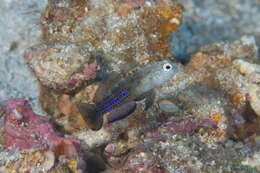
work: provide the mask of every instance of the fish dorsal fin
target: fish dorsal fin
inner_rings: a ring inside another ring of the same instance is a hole
[[[113,87],[114,88],[118,86],[116,86],[118,82],[119,82],[122,77],[119,73],[115,72],[112,72],[106,79],[101,82],[100,83],[98,90],[96,92],[94,100],[94,103],[97,103],[101,101],[107,96],[111,94],[112,94]]]

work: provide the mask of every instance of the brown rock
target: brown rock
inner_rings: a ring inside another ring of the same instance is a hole
[[[252,108],[259,117],[260,115],[260,87],[258,85],[254,84],[250,87],[249,92],[249,101]]]

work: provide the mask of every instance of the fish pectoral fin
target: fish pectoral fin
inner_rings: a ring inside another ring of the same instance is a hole
[[[103,122],[103,115],[98,114],[95,110],[95,105],[93,104],[83,103],[79,102],[78,104],[77,102],[77,107],[83,118],[87,124],[92,130],[96,131],[102,128]]]
[[[154,90],[151,90],[143,94],[135,99],[136,101],[140,101],[144,100],[145,106],[144,110],[146,110],[150,107],[151,107],[155,99],[156,94]]]
[[[136,109],[136,103],[133,101],[129,102],[127,102],[127,103],[115,109],[110,113],[107,116],[107,122],[110,123],[114,122],[115,121],[123,119],[127,117],[133,113]]]

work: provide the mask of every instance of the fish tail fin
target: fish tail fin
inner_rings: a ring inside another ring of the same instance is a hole
[[[103,122],[103,116],[102,114],[98,114],[95,109],[95,105],[94,104],[82,103],[77,103],[77,105],[78,109],[81,114],[83,118],[86,122],[88,126],[89,127],[93,130],[96,131],[102,128]]]

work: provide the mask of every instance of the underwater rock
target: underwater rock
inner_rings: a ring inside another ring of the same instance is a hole
[[[70,131],[79,138],[91,149],[101,145],[106,144],[104,149],[109,163],[115,167],[106,169],[110,172],[118,171],[133,170],[128,164],[130,161],[126,158],[131,155],[132,150],[140,150],[149,155],[152,153],[151,160],[156,159],[155,155],[160,157],[166,167],[169,171],[193,169],[197,171],[207,170],[208,167],[215,169],[217,164],[224,165],[229,165],[225,161],[222,156],[215,158],[214,153],[216,147],[228,152],[218,144],[228,139],[229,135],[227,132],[229,128],[232,136],[238,134],[233,126],[238,126],[243,125],[250,135],[255,134],[256,130],[255,126],[245,122],[246,118],[243,113],[247,107],[246,104],[249,100],[249,90],[252,85],[257,84],[259,80],[257,63],[254,57],[248,55],[255,55],[254,49],[250,49],[242,46],[243,41],[236,41],[232,43],[219,43],[207,45],[199,50],[191,56],[191,61],[185,66],[179,66],[180,72],[166,84],[156,89],[158,92],[156,103],[151,108],[146,111],[140,111],[126,119],[110,124],[105,125],[100,131],[96,132],[81,129],[76,122],[81,121],[77,112],[73,108],[78,101],[84,101],[88,103],[93,103],[94,96],[99,84],[89,85],[73,96],[65,94],[58,96],[57,106],[60,116],[56,117],[58,121],[65,126],[69,124],[67,131]],[[174,102],[182,111],[171,113],[173,107],[165,112],[163,106],[159,102],[165,102],[169,105]],[[200,148],[204,148],[207,154],[202,156]],[[149,169],[142,162],[140,167]],[[240,118],[231,118],[236,114]],[[234,153],[235,151],[231,148],[227,148]],[[203,160],[204,156],[210,159]],[[203,167],[204,163],[210,165]],[[210,164],[216,162],[216,166]],[[241,54],[235,52],[239,50]],[[186,118],[188,114],[190,118]],[[195,164],[197,168],[193,168]]]
[[[227,103],[227,102],[221,93],[218,92],[205,86],[202,85],[204,84],[195,84],[178,92],[177,97],[176,95],[177,102],[181,105],[184,110],[190,113],[191,113],[197,117],[204,118],[208,118],[210,113],[217,112],[224,112],[224,108],[223,108]],[[214,109],[211,108],[215,107],[214,108]]]
[[[91,53],[100,51],[111,64],[112,70],[119,71],[119,65],[133,63],[145,64],[150,61],[164,59],[168,53],[168,37],[170,33],[178,28],[181,23],[181,18],[182,8],[175,2],[170,0],[154,1],[147,0],[141,1],[126,0],[126,1],[101,0],[99,3],[92,1],[63,1],[58,3],[55,1],[50,1],[47,7],[41,17],[41,25],[43,33],[43,41],[51,47],[55,43],[84,43],[85,51]]]
[[[176,98],[178,102],[181,106],[185,112],[187,112],[192,115],[195,119],[192,124],[187,123],[187,128],[183,128],[189,131],[188,129],[191,128],[191,132],[193,127],[194,129],[198,128],[195,126],[200,126],[199,123],[202,123],[201,126],[203,127],[203,121],[206,120],[215,124],[215,128],[214,128],[218,134],[218,138],[214,137],[216,141],[220,141],[226,138],[226,133],[228,121],[227,122],[226,111],[226,107],[229,103],[229,100],[226,99],[222,93],[218,92],[215,90],[202,85],[203,84],[193,84],[193,85],[179,92]],[[185,120],[184,123],[185,125]]]
[[[81,166],[78,164],[82,161],[79,161],[77,158],[73,157],[69,159],[66,158],[60,159],[59,163],[53,167],[50,171],[49,169],[48,173],[82,173],[89,172],[85,169],[86,165],[84,165],[82,169]]]
[[[241,59],[236,59],[238,60],[234,60],[233,63],[233,64],[241,74],[245,75],[249,75],[251,73],[256,72],[260,70],[260,65],[258,64],[254,64]]]
[[[66,1],[49,1],[48,5],[42,14],[40,20],[42,31],[42,37],[43,43],[39,45],[35,45],[29,52],[26,52],[24,57],[33,71],[40,71],[39,74],[35,74],[42,84],[48,87],[67,92],[75,91],[75,97],[55,93],[43,94],[47,92],[42,92],[40,99],[45,111],[53,115],[55,121],[63,127],[67,133],[75,133],[82,139],[92,148],[97,143],[102,143],[111,139],[111,135],[109,131],[118,124],[100,130],[100,135],[87,131],[81,129],[87,126],[79,116],[78,112],[75,108],[76,103],[83,100],[84,102],[91,103],[92,96],[95,92],[95,85],[90,85],[80,91],[75,90],[86,80],[86,75],[97,69],[101,70],[109,63],[110,71],[122,72],[123,71],[127,72],[133,67],[137,65],[144,65],[155,60],[166,59],[168,52],[168,37],[170,33],[178,28],[181,23],[181,19],[182,7],[175,2],[170,0],[154,1],[147,0],[143,1],[130,0],[122,1],[102,0],[97,3],[94,1]],[[84,70],[84,66],[88,69],[88,66],[96,62],[98,58],[106,61],[96,64],[96,69]],[[49,58],[52,62],[45,62],[45,56]],[[98,53],[96,52],[100,52],[100,56],[96,57],[91,55]],[[124,121],[119,123],[125,126],[128,122]],[[69,58],[74,56],[78,57],[74,59]],[[138,116],[139,119],[145,119],[141,116]],[[69,50],[69,55],[64,54]],[[111,133],[115,136],[115,130]],[[137,124],[142,124],[143,120]],[[135,122],[134,118],[130,121]],[[118,134],[123,131],[119,130]],[[56,58],[59,54],[59,59]],[[72,63],[67,62],[72,60]],[[125,65],[126,68],[121,68]]]
[[[249,82],[252,83],[252,84],[249,90],[248,97],[248,98],[250,105],[254,111],[259,117],[260,115],[260,111],[259,107],[260,101],[260,85],[259,87],[260,80],[260,76],[259,69],[260,71],[259,67],[256,71],[256,72],[251,73],[249,76]]]
[[[77,103],[83,100],[87,101],[92,104],[94,98],[95,92],[99,86],[97,84],[93,84],[88,86],[77,92],[75,96],[71,96],[71,95],[54,92],[46,87],[42,87],[41,90],[40,101],[42,105],[44,111],[45,111],[52,116],[52,119],[55,123],[55,127],[59,132],[73,135],[84,141],[89,148],[93,148],[97,145],[105,143],[111,140],[112,133],[106,128],[102,128],[100,131],[96,132],[91,131],[82,117],[77,107]]]
[[[82,85],[83,82],[87,81],[96,77],[97,68],[97,64],[91,59],[89,54],[85,52],[84,47],[74,44],[56,44],[54,45],[38,45],[29,49],[25,52],[24,57],[28,65],[32,71],[41,83],[42,84],[47,87],[68,92],[73,90]]]
[[[70,95],[57,92],[47,87],[41,86],[40,90],[39,101],[43,110],[49,115],[51,116],[51,120],[56,123],[55,124],[55,128],[59,131],[63,133],[67,133],[70,134],[78,131],[81,129],[86,127],[86,124],[84,120],[81,116],[77,109],[76,104],[73,102],[78,99],[81,100],[78,97],[79,94],[81,97],[81,94],[85,95],[83,91],[87,90],[85,89],[84,89],[75,95],[76,99],[74,98]],[[91,85],[87,87],[91,87],[93,90],[93,85]]]
[[[59,158],[58,162],[55,162],[55,156],[53,152],[49,150],[43,150],[41,151],[34,151],[23,153],[18,154],[15,159],[11,161],[7,164],[4,166],[0,166],[0,172],[9,172],[30,173],[40,172],[57,173],[82,173],[86,172],[85,165],[84,168],[80,164],[81,161],[77,158],[74,157],[70,158]]]
[[[0,152],[4,151],[4,132],[5,134],[4,125],[4,116],[5,110],[4,106],[1,106],[0,104]],[[1,164],[1,160],[0,158],[0,162]]]
[[[159,158],[156,157],[151,154],[151,153],[139,151],[140,152],[137,152],[131,153],[124,157],[118,157],[120,158],[113,157],[109,158],[109,160],[110,164],[115,168],[109,171],[111,171],[117,173],[127,172],[132,173],[136,172],[145,173],[151,172],[152,173],[169,173],[169,171],[168,170],[164,168],[163,163],[160,162]],[[123,165],[122,163],[123,161]]]
[[[257,84],[260,78],[257,76],[258,68],[256,58],[255,45],[247,44],[242,39],[231,43],[217,43],[204,46],[195,53],[191,55],[191,61],[185,66],[179,65],[179,73],[166,84],[156,89],[158,92],[156,103],[147,111],[138,111],[127,119],[104,126],[100,131],[96,132],[86,129],[84,124],[75,106],[77,102],[82,101],[89,103],[93,103],[95,93],[100,83],[90,85],[73,95],[61,94],[57,97],[56,107],[45,97],[47,107],[54,107],[55,111],[55,120],[61,124],[68,133],[72,133],[84,142],[88,148],[92,149],[99,145],[108,144],[104,151],[108,154],[117,155],[123,154],[132,149],[140,149],[150,154],[151,150],[162,157],[168,170],[176,170],[171,167],[174,157],[171,153],[170,147],[175,145],[185,149],[178,151],[188,153],[187,159],[179,153],[178,157],[185,162],[190,157],[197,159],[202,158],[191,152],[200,153],[199,149],[193,149],[192,147],[184,145],[186,141],[182,141],[185,135],[190,136],[191,143],[196,140],[203,144],[207,149],[216,149],[222,141],[229,139],[228,129],[230,129],[230,136],[237,134],[233,124],[246,126],[250,126],[247,134],[255,134],[253,126],[245,123],[246,119],[242,113],[247,109],[246,103],[250,102],[249,89],[253,84]],[[118,165],[124,166],[130,160],[111,156],[109,162]],[[234,114],[240,115],[242,120],[240,124],[235,122],[238,118],[231,119]],[[181,111],[172,113],[173,108],[172,101],[179,107]],[[165,153],[159,149],[166,146],[170,149],[165,148],[170,154]],[[180,144],[170,140],[174,137],[181,141]],[[210,162],[203,159],[198,165]],[[186,115],[190,115],[191,119],[185,119]],[[210,160],[213,161],[218,160],[218,157]],[[177,163],[182,167],[184,163]],[[150,149],[145,151],[144,148]],[[166,105],[171,107],[163,107]],[[196,170],[200,170],[199,166]]]
[[[252,108],[259,117],[260,115],[260,86],[255,84],[254,84],[250,87],[249,92],[249,101]]]
[[[246,36],[232,43],[227,42],[204,45],[196,52],[190,55],[191,61],[185,66],[180,66],[180,73],[164,85],[156,89],[158,94],[157,103],[145,112],[139,111],[127,119],[106,126],[96,133],[87,129],[75,106],[79,100],[88,103],[93,103],[94,94],[98,85],[90,85],[80,91],[75,90],[85,81],[95,78],[97,69],[109,66],[109,71],[127,72],[135,66],[145,64],[168,57],[168,37],[171,32],[176,30],[181,23],[181,16],[182,8],[173,1],[126,0],[122,1],[102,0],[98,2],[94,1],[50,1],[41,18],[41,25],[43,33],[43,41],[42,45],[35,46],[30,53],[25,54],[25,58],[33,71],[37,69],[40,74],[36,75],[44,85],[58,90],[75,91],[74,95],[61,94],[44,98],[44,109],[52,115],[54,120],[64,127],[66,133],[73,133],[84,142],[89,150],[101,145],[106,144],[105,152],[112,155],[123,154],[134,148],[136,153],[130,153],[129,158],[111,156],[107,162],[115,166],[114,170],[120,172],[153,172],[168,171],[157,168],[164,164],[170,172],[183,172],[187,170],[196,170],[196,172],[202,172],[206,170],[218,170],[219,165],[224,167],[228,165],[227,160],[220,154],[216,153],[216,149],[221,150],[223,155],[228,152],[238,154],[231,148],[225,149],[219,144],[223,141],[228,125],[233,123],[226,120],[235,112],[242,117],[248,102],[258,103],[248,97],[252,85],[249,81],[258,79],[252,75],[257,71],[257,49],[253,37]],[[48,63],[44,64],[44,69],[38,64],[44,59],[40,52],[50,52],[48,56],[60,55],[61,66],[56,68],[58,61],[50,64],[50,68],[46,68]],[[176,60],[185,61],[190,48],[180,44],[180,47],[173,45],[173,49],[179,50],[171,54],[178,56]],[[97,58],[91,55],[96,52],[100,52],[102,58],[110,63],[96,64]],[[68,49],[71,57],[78,57],[79,63],[71,59],[72,63],[67,63],[68,55],[62,54]],[[175,107],[170,100],[176,99],[176,104],[182,111],[175,111]],[[189,37],[189,28],[181,31]],[[55,101],[48,101],[48,98],[55,98]],[[193,118],[186,119],[187,114]],[[177,37],[172,39],[181,42]],[[93,75],[93,78],[85,78]],[[247,152],[241,150],[242,154]]]
[[[42,85],[41,84],[40,89],[39,97],[38,99],[42,110],[46,112],[49,115],[55,116],[55,114],[57,111],[57,106],[58,98],[60,94],[59,94],[54,90],[49,88]]]
[[[9,99],[6,103],[4,118],[3,122],[3,128],[0,129],[0,133],[3,129],[3,141],[5,150],[3,153],[13,159],[2,158],[4,154],[0,159],[2,162],[0,165],[0,171],[7,172],[44,172],[56,170],[60,170],[70,172],[80,173],[85,170],[85,161],[81,159],[81,154],[79,153],[80,147],[80,141],[72,137],[68,137],[66,138],[58,136],[54,131],[52,126],[49,122],[48,119],[33,112],[28,102],[23,99]],[[63,159],[73,159],[74,167],[72,163],[67,165]],[[60,167],[64,162],[64,166]]]
[[[179,133],[180,134],[190,133],[197,129],[199,127],[216,128],[217,128],[217,123],[209,119],[198,120],[200,119],[195,120],[191,118],[184,118],[186,119],[181,119],[183,120],[169,122],[169,125],[167,125],[167,132],[173,134]]]
[[[38,115],[33,112],[29,104],[23,99],[9,99],[6,104],[6,109],[4,125],[5,132],[4,136],[5,148],[9,151],[21,150],[26,149],[36,148],[41,149],[49,149],[53,151],[56,156],[65,155],[69,157],[76,155],[78,155],[79,145],[80,145],[79,141],[73,138],[63,138],[58,136],[54,131],[52,127],[47,118]]]
[[[257,170],[251,172],[259,172],[260,170],[259,165],[260,159],[260,155],[259,151],[255,153],[251,156],[246,158],[242,161],[242,165],[250,166],[251,167],[255,167],[256,169]]]
[[[255,118],[253,114],[248,113],[248,103],[253,103],[249,96],[250,94],[250,88],[259,81],[258,73],[260,68],[257,58],[257,50],[258,50],[253,37],[247,36],[243,36],[242,38],[231,43],[226,42],[210,44],[202,46],[199,50],[191,55],[190,62],[177,74],[175,79],[169,82],[168,86],[161,89],[172,93],[161,93],[162,96],[173,95],[178,101],[178,106],[182,108],[186,112],[197,118],[209,118],[217,123],[218,127],[214,132],[215,133],[202,140],[205,142],[216,147],[218,142],[228,138],[228,136],[236,134],[234,126],[236,119],[231,117],[239,114],[243,120]],[[243,122],[244,126],[248,125],[244,122]],[[233,131],[230,133],[226,133],[229,131]],[[251,136],[254,133],[250,132]],[[174,90],[176,92],[172,94]],[[247,129],[246,127],[242,129]]]
[[[227,98],[233,105],[239,112],[243,112],[246,106],[247,100],[247,94],[251,84],[251,83],[247,81],[251,78],[249,74],[255,71],[259,71],[259,65],[257,65],[257,48],[253,37],[245,36],[238,40],[231,43],[225,42],[210,44],[202,46],[199,50],[191,55],[190,62],[185,66],[179,72],[174,79],[169,81],[168,85],[162,88],[161,96],[173,95],[173,90],[175,93],[179,93],[178,91],[184,90],[192,85],[197,84],[202,85],[211,90],[216,91],[215,93],[221,97],[225,99]],[[196,102],[201,102],[198,98]],[[167,91],[171,91],[171,93],[167,93]]]
[[[62,1],[49,1],[41,17],[40,23],[41,21],[42,36],[43,40],[51,42],[66,42],[67,39],[71,33],[75,24],[76,20],[85,14],[88,10],[89,6],[85,0],[81,0],[73,1],[69,0],[66,0]]]
[[[166,113],[178,113],[176,112],[180,111],[179,107],[170,100],[168,99],[163,99],[159,101],[159,106],[162,111]]]
[[[64,130],[71,133],[75,131],[77,131],[77,129],[81,129],[86,127],[87,126],[84,120],[78,110],[76,106],[77,106],[74,102],[73,98],[66,94],[62,94],[58,99],[57,107],[57,111],[58,111],[55,116],[54,116],[57,122],[63,126]]]
[[[250,104],[250,105],[257,115],[260,116],[260,111],[259,107],[260,101],[260,88],[259,84],[260,80],[260,65],[258,64],[249,63],[249,62],[242,60],[238,59],[240,60],[236,60],[232,62],[240,73],[247,76],[247,80],[250,85],[249,86],[248,93],[248,97],[247,97]]]
[[[14,172],[25,173],[30,172],[28,173],[37,172],[46,172],[50,170],[54,165],[55,161],[55,155],[52,151],[48,150],[44,150],[40,151],[35,151],[24,153],[20,153],[16,158],[14,161],[12,161],[4,166],[0,166],[0,172]]]

